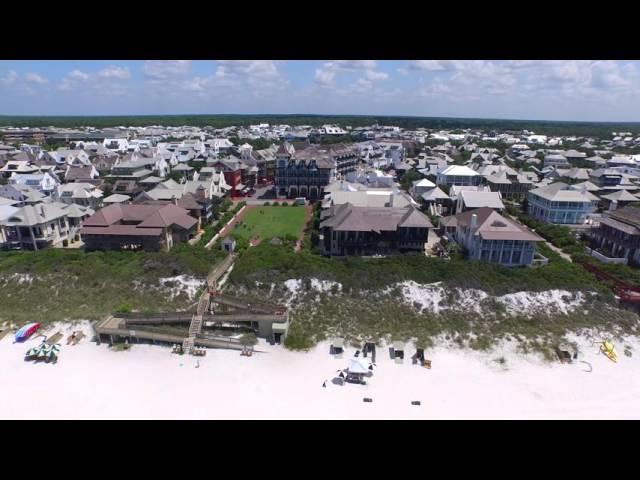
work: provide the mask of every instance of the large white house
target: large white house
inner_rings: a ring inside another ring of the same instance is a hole
[[[0,227],[3,231],[2,236],[4,243],[3,247],[8,248],[38,250],[46,247],[63,244],[65,240],[72,241],[78,233],[82,220],[95,212],[91,209],[73,204],[69,205],[58,202],[52,202],[35,205],[27,205],[18,209],[4,219],[0,220]]]
[[[437,185],[478,185],[483,177],[478,172],[466,166],[456,165],[451,165],[437,174]]]
[[[44,173],[22,174],[13,172],[9,178],[8,183],[11,185],[21,185],[29,187],[41,192],[46,195],[50,195],[61,182],[54,173],[48,171]]]
[[[103,146],[109,150],[121,153],[125,153],[128,151],[129,145],[127,138],[105,138],[103,142]]]
[[[78,182],[62,184],[58,186],[54,195],[54,199],[66,204],[73,204],[90,207],[95,210],[99,208],[102,205],[103,191],[90,183]]]

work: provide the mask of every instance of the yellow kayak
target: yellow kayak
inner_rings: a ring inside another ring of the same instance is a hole
[[[613,344],[607,341],[603,341],[600,348],[601,352],[614,362],[617,362],[617,354],[615,351]]]

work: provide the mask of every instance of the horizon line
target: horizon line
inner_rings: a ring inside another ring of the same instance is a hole
[[[468,120],[466,121],[483,120],[513,122],[541,122],[564,123],[607,124],[640,124],[640,120],[635,121],[615,120],[563,120],[508,118],[435,116],[403,115],[381,114],[329,114],[307,113],[264,113],[260,114],[232,113],[173,113],[169,114],[111,114],[73,115],[53,114],[39,115],[28,115],[0,114],[0,118],[84,118],[143,117],[177,117],[181,116],[200,117],[290,117],[298,117],[302,116],[315,117],[360,117],[364,118],[371,117],[403,118],[422,119],[433,119]]]

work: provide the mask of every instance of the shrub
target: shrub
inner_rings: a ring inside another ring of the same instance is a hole
[[[272,205],[274,206],[278,206],[281,204],[277,201],[274,201]]]
[[[132,309],[132,306],[128,303],[121,303],[116,309],[116,313],[131,313]]]
[[[235,239],[236,241],[236,246],[235,248],[236,252],[240,252],[246,250],[249,246],[249,241],[243,237],[239,237]]]
[[[64,239],[63,242],[63,247],[67,247],[69,245],[69,241],[66,239]]]
[[[281,206],[284,207],[290,206],[289,205],[289,203],[285,202],[282,202]]]
[[[289,331],[284,341],[284,346],[291,350],[307,350],[314,346],[314,342],[312,338],[304,331],[299,331],[303,329],[292,327]]]
[[[242,346],[253,346],[257,344],[258,342],[255,333],[251,332],[252,333],[247,333],[242,335],[239,340]]]
[[[289,234],[284,235],[283,240],[286,242],[293,243],[297,242],[298,237],[289,233]]]
[[[267,201],[268,202],[264,202],[263,206],[270,206],[271,204],[271,203]]]

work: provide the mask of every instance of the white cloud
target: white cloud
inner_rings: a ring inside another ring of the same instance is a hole
[[[356,89],[360,91],[364,91],[368,90],[372,87],[373,83],[371,80],[363,79],[365,78],[361,78],[357,80],[356,85]]]
[[[203,92],[207,87],[210,82],[207,78],[195,77],[185,81],[182,85],[185,91],[199,92]]]
[[[448,94],[452,92],[452,90],[450,86],[446,84],[440,79],[435,79],[431,84],[421,90],[421,95],[426,96],[436,96]]]
[[[166,79],[172,77],[186,76],[189,72],[191,67],[191,61],[187,60],[165,60],[161,61],[145,61],[142,67],[143,73],[148,77],[158,79]]]
[[[98,77],[106,79],[112,79],[125,80],[130,78],[130,73],[128,68],[114,65],[111,65],[99,71],[97,74]]]
[[[89,74],[86,73],[76,69],[76,70],[71,71],[67,76],[71,79],[83,81],[87,81],[89,78]]]
[[[340,69],[347,70],[355,71],[360,70],[371,70],[376,68],[376,61],[372,60],[337,60],[329,63],[335,66]]]
[[[629,86],[631,83],[628,77],[634,77],[637,73],[635,68],[632,64],[626,65],[624,74],[618,63],[611,61],[601,61],[599,62],[595,62],[592,67],[592,85],[595,87],[616,89]]]
[[[460,61],[450,60],[416,60],[409,62],[408,67],[411,70],[440,71],[452,70],[458,67]]]
[[[314,79],[316,83],[321,86],[333,86],[335,82],[336,77],[339,72],[362,72],[364,76],[364,80],[368,82],[388,79],[389,75],[385,72],[376,70],[378,64],[373,60],[337,60],[335,61],[325,62],[320,68],[316,69]]]
[[[320,68],[316,69],[314,78],[317,83],[323,86],[328,86],[333,84],[336,75],[336,71],[334,70]]]
[[[126,67],[122,67],[115,65],[111,65],[96,72],[85,72],[77,69],[73,70],[65,75],[57,86],[58,90],[65,92],[73,92],[77,94],[85,94],[107,96],[120,96],[126,94],[129,90],[123,81],[130,78],[130,72]]]
[[[484,94],[497,95],[502,95],[514,90],[517,85],[517,78],[508,64],[489,61],[474,60],[470,61],[433,61],[438,63],[423,63],[432,61],[425,61],[413,64],[413,69],[421,69],[436,72],[450,70],[446,75],[446,82],[441,75],[436,76],[427,87],[422,89],[422,94],[427,96],[438,95],[449,95],[454,96],[458,99],[476,97]]]
[[[389,75],[385,72],[383,72],[372,70],[366,70],[365,73],[365,77],[369,80],[375,81],[376,80],[384,80],[388,79]]]
[[[49,81],[48,79],[37,74],[32,72],[31,72],[24,74],[25,81],[32,83],[34,83],[40,85],[44,85],[50,82]]]
[[[1,83],[6,86],[8,86],[13,85],[16,81],[18,77],[18,73],[14,70],[10,70],[7,74],[7,75],[1,78],[0,79],[0,83]]]
[[[83,72],[79,70],[75,69],[67,74],[58,85],[58,89],[62,91],[71,91],[78,88],[80,84],[88,82],[91,76],[90,74]]]
[[[269,60],[217,60],[216,77],[237,76],[259,78],[274,78],[280,75],[275,61]]]

